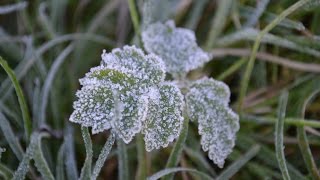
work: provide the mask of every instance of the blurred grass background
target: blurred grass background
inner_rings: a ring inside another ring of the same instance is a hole
[[[215,177],[238,179],[282,179],[275,149],[275,124],[282,112],[278,112],[281,91],[288,91],[289,96],[284,120],[283,139],[288,170],[292,179],[319,179],[318,167],[320,166],[320,121],[320,103],[318,93],[320,89],[320,11],[320,1],[312,0],[291,14],[263,37],[261,43],[248,85],[248,90],[243,99],[242,106],[238,109],[240,88],[254,41],[263,28],[296,1],[288,0],[165,0],[163,5],[155,9],[155,14],[160,20],[168,15],[175,20],[177,26],[194,30],[200,46],[213,55],[213,60],[200,69],[194,71],[189,74],[189,79],[196,79],[206,75],[223,81],[229,85],[232,92],[233,107],[241,116],[241,126],[234,151],[228,158],[224,169],[219,169],[208,159],[206,154],[202,152],[196,126],[191,125],[181,161],[179,166],[196,169]],[[58,179],[75,177],[80,170],[85,158],[85,152],[79,126],[68,123],[76,90],[80,88],[78,81],[91,67],[99,64],[103,49],[109,50],[128,44],[136,44],[137,40],[131,19],[127,0],[92,1],[88,0],[53,0],[39,1],[0,0],[0,54],[14,71],[21,85],[31,116],[33,132],[46,132],[52,136],[43,140],[42,150],[51,170]],[[2,153],[0,167],[3,177],[10,177],[17,168],[28,142],[24,135],[24,126],[18,100],[8,75],[1,68],[0,73],[0,147],[7,149]],[[147,154],[148,176],[164,168],[172,146],[160,151],[154,151]],[[116,149],[114,147],[100,175],[100,179],[114,179],[118,177]],[[136,143],[128,144],[130,177],[135,177],[137,168]],[[92,136],[94,152],[98,152],[106,141],[107,133]],[[195,175],[184,172],[176,174],[175,179],[200,179]],[[142,0],[136,0],[136,5],[141,21]],[[27,177],[33,179],[39,176],[37,171],[31,170]],[[63,169],[63,164],[67,164],[67,169]]]

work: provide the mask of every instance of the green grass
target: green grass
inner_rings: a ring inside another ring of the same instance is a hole
[[[143,29],[141,11],[142,0],[72,1],[57,0],[37,1],[28,1],[27,7],[19,6],[8,13],[3,8],[10,4],[15,4],[20,1],[4,0],[0,2],[0,113],[0,147],[7,150],[1,154],[0,165],[0,179],[25,176],[29,179],[40,177],[63,179],[87,178],[89,174],[100,170],[99,179],[140,179],[160,177],[170,179],[174,175],[175,179],[201,179],[211,177],[220,179],[257,179],[263,178],[279,179],[283,177],[294,179],[319,179],[320,151],[320,99],[319,95],[320,87],[320,2],[316,0],[296,0],[270,1],[265,0],[213,1],[203,0],[181,1],[160,7],[170,7],[154,13],[161,19],[168,17],[175,20],[178,27],[186,27],[194,30],[200,46],[212,53],[213,59],[202,68],[189,73],[188,78],[195,79],[206,75],[223,81],[230,86],[232,93],[231,101],[233,109],[241,114],[239,131],[234,152],[229,156],[223,169],[217,168],[201,149],[197,126],[193,121],[189,123],[187,134],[176,141],[180,148],[173,143],[168,148],[145,153],[142,137],[136,137],[128,146],[117,140],[108,157],[104,157],[99,151],[110,152],[107,142],[116,140],[109,132],[90,135],[89,130],[67,122],[71,113],[76,90],[80,88],[78,81],[91,67],[100,64],[102,49],[110,50],[128,44],[135,44],[141,47],[140,34]],[[21,161],[29,165],[28,153],[36,155],[29,167],[16,173]],[[278,101],[284,89],[289,92],[288,103],[284,100]],[[266,4],[258,9],[257,2]],[[97,166],[91,165],[98,160]]]

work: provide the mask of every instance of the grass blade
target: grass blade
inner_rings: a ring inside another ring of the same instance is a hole
[[[244,27],[251,27],[255,25],[259,19],[261,15],[262,15],[270,1],[271,0],[261,0],[263,1],[259,1],[257,2],[257,6],[253,13],[251,14],[250,15],[247,21],[244,25]]]
[[[48,103],[48,99],[50,91],[52,88],[53,83],[54,79],[56,76],[56,74],[60,68],[67,56],[71,53],[74,48],[74,44],[70,44],[67,48],[62,51],[60,55],[56,58],[52,65],[50,70],[44,82],[45,82],[42,92],[42,100],[40,104],[39,119],[39,127],[44,124],[45,124],[46,116],[46,108]]]
[[[287,103],[288,99],[288,94],[289,93],[285,92],[281,95],[279,102],[278,117],[278,121],[276,122],[275,135],[275,144],[276,154],[279,166],[282,173],[283,179],[288,180],[290,180],[291,179],[287,168],[284,151],[283,140],[283,129],[285,116]]]
[[[20,2],[15,4],[10,5],[0,6],[0,14],[7,14],[12,12],[21,10],[26,8],[28,4],[27,2],[23,1],[24,2]]]
[[[209,32],[209,36],[206,43],[206,48],[209,49],[213,46],[216,39],[220,34],[225,26],[229,12],[231,9],[231,5],[232,7],[233,0],[225,0],[221,1],[217,1],[218,5],[216,13],[212,24],[211,29]]]
[[[157,180],[161,178],[162,177],[178,172],[190,172],[198,175],[202,178],[200,179],[208,180],[212,180],[212,176],[211,178],[210,176],[206,174],[201,172],[194,169],[186,168],[181,168],[177,167],[179,168],[169,168],[162,170],[147,178],[147,180]]]
[[[7,62],[0,57],[0,64],[6,72],[11,80],[13,84],[16,91],[16,92],[22,113],[24,124],[25,134],[27,141],[29,140],[32,130],[32,126],[28,108],[27,104],[24,97],[23,92],[21,88],[14,72],[8,65]]]
[[[140,29],[139,18],[137,10],[135,3],[135,0],[128,0],[128,2],[130,13],[134,28],[135,32],[136,35],[140,36]]]
[[[241,112],[244,98],[247,91],[249,82],[251,75],[255,62],[256,57],[261,41],[265,34],[266,34],[271,30],[278,24],[286,17],[307,3],[310,0],[300,0],[294,4],[281,13],[280,15],[269,24],[260,32],[255,41],[250,58],[245,71],[244,76],[241,83],[238,107],[238,111]]]
[[[64,154],[65,164],[67,179],[78,179],[78,175],[77,164],[75,159],[75,155],[74,140],[73,129],[71,125],[69,124],[67,124],[66,129],[64,145],[65,144]]]
[[[103,36],[86,33],[75,33],[71,34],[67,34],[62,36],[60,36],[45,43],[37,49],[35,53],[38,57],[40,56],[57,45],[68,41],[75,40],[84,40],[91,41],[96,43],[103,44],[109,46],[113,46],[115,43],[109,39]],[[23,61],[15,68],[16,78],[19,80],[23,78],[38,59],[39,58],[33,57],[29,58]],[[10,92],[11,84],[10,86],[10,81],[11,80],[7,79],[1,84],[0,89],[0,99],[3,100]]]
[[[261,161],[265,163],[265,164],[274,168],[279,168],[274,150],[269,149],[267,146],[261,145],[261,149],[259,153],[258,153],[256,157]],[[248,150],[248,146],[249,147],[258,143],[255,141],[246,134],[244,135],[238,135],[238,141],[242,143],[237,144],[240,148],[244,150]],[[292,179],[303,180],[301,179],[305,180],[306,179],[293,165],[288,163],[287,165],[288,167],[289,172],[292,178]]]
[[[205,171],[209,173],[213,176],[215,176],[217,175],[213,168],[212,169],[212,165],[207,161],[206,157],[204,157],[203,152],[194,150],[193,149],[188,147],[184,147],[185,152],[189,157],[197,166],[198,167],[202,167]]]
[[[64,166],[64,162],[63,164],[64,159],[65,145],[64,143],[60,146],[57,157],[56,170],[56,179],[59,180],[63,180],[65,179]]]
[[[24,179],[28,171],[30,166],[30,162],[31,160],[34,156],[37,144],[37,136],[34,134],[31,138],[30,143],[27,149],[25,154],[24,154],[23,158],[14,174],[13,180],[19,180]]]
[[[91,172],[92,162],[93,152],[92,147],[92,143],[89,131],[87,127],[83,127],[82,125],[81,130],[83,139],[85,144],[86,154],[86,158],[83,166],[81,172],[80,176],[80,180],[87,180],[91,178]]]
[[[111,133],[108,139],[102,149],[100,154],[99,155],[98,160],[97,160],[95,165],[93,171],[92,179],[96,180],[98,176],[110,152],[115,141],[115,133],[111,132]]]
[[[232,164],[225,169],[216,179],[219,180],[229,179],[235,174],[249,161],[254,157],[257,155],[260,150],[260,146],[259,145],[255,145],[245,154],[237,160]]]
[[[299,44],[295,42],[290,40],[270,33],[266,33],[261,39],[261,43],[271,44],[274,45],[286,48],[303,53],[311,55],[316,57],[320,57],[320,52],[314,48]],[[232,45],[232,44],[241,40],[247,40],[254,41],[258,38],[259,34],[263,31],[256,30],[258,29],[248,28],[244,28],[246,29],[241,30],[229,35],[225,36],[218,40],[217,45],[221,46],[225,46]]]
[[[8,143],[13,152],[20,161],[23,157],[23,153],[24,153],[20,144],[7,119],[0,111],[0,127],[3,133],[4,137]]]
[[[312,153],[309,145],[309,141],[305,131],[304,126],[300,126],[302,127],[297,127],[297,136],[299,144],[299,147],[301,151],[303,158],[307,166],[309,172],[312,174],[314,180],[315,179],[320,179],[320,175],[315,161],[312,155]],[[301,112],[302,116],[303,117],[304,117],[306,108],[308,104],[320,91],[318,88],[311,92],[311,94],[305,99],[307,100],[304,100]]]
[[[5,179],[12,179],[13,175],[13,172],[10,170],[12,169],[10,169],[3,164],[0,163],[0,178],[1,176]]]
[[[35,136],[36,140],[37,140],[36,143],[34,151],[33,160],[34,158],[35,165],[43,178],[47,180],[54,180],[54,178],[46,161],[44,156],[42,152],[41,143],[41,139],[46,135],[44,134],[34,133],[33,136]]]
[[[305,28],[303,24],[301,22],[292,20],[287,18],[285,18],[277,25],[283,27],[290,29],[294,29],[300,31],[305,30]],[[252,14],[253,12],[254,14],[255,9],[251,7],[247,6],[240,6],[240,15],[246,18],[250,18]],[[262,21],[266,21],[268,23],[272,22],[277,16],[278,15],[265,11],[264,10],[263,15],[261,18]]]

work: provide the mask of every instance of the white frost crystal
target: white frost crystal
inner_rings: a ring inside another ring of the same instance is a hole
[[[226,157],[231,153],[234,146],[235,145],[236,133],[239,129],[239,119],[238,115],[231,110],[228,106],[230,96],[230,92],[228,86],[221,82],[212,79],[204,78],[197,81],[191,86],[190,90],[186,96],[189,117],[199,123],[198,129],[201,136],[201,144],[204,151],[209,151],[208,155],[211,160],[221,168],[223,167]]]
[[[179,136],[181,129],[181,125],[183,122],[183,118],[181,114],[183,106],[183,97],[180,92],[179,88],[173,84],[167,83],[160,85],[159,89],[154,89],[149,92],[150,97],[149,101],[149,105],[147,117],[145,121],[143,129],[143,133],[145,134],[144,139],[146,143],[146,150],[150,151],[153,149],[158,149],[162,146],[163,147],[167,147],[169,143]]]
[[[181,28],[176,28],[174,22],[171,20],[163,24],[159,22],[149,25],[142,33],[142,38],[145,48],[149,53],[153,53],[161,57],[164,61],[166,65],[167,71],[175,76],[178,75],[183,75],[192,70],[201,67],[205,63],[210,60],[210,55],[197,46],[195,35],[193,31],[187,29]]]
[[[179,89],[175,86],[170,84],[163,84],[165,73],[165,67],[163,61],[157,56],[153,54],[145,55],[143,51],[133,46],[126,46],[121,49],[115,49],[110,53],[103,52],[101,65],[93,68],[86,74],[84,78],[80,79],[80,83],[83,87],[75,94],[79,99],[73,103],[74,111],[70,117],[70,121],[81,124],[82,126],[91,127],[93,134],[112,128],[115,132],[124,142],[129,143],[136,133],[142,132],[145,134],[146,148],[150,152],[153,148],[165,147],[179,135],[183,120],[182,115],[182,105],[183,99]],[[154,131],[158,133],[154,136]],[[155,136],[155,139],[149,138]],[[168,127],[168,129],[163,128]]]

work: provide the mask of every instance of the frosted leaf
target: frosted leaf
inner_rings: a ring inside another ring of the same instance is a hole
[[[172,84],[167,83],[162,85],[158,88],[152,88],[149,92],[149,104],[147,117],[144,123],[143,131],[144,135],[144,139],[146,144],[146,150],[150,151],[154,149],[158,149],[161,147],[167,147],[169,143],[179,136],[181,129],[183,121],[182,113],[183,103],[183,97],[178,87]]]
[[[209,78],[206,77],[196,81],[192,84],[190,93],[188,94],[192,93],[194,97],[198,97],[203,96],[203,97],[205,101],[210,100],[216,100],[222,103],[223,104],[228,105],[230,97],[230,92],[229,88],[225,83]],[[189,109],[190,115],[190,119],[194,121],[195,121],[200,118],[198,116],[199,112],[204,112],[206,107],[204,105],[206,104],[199,104],[193,108]]]
[[[119,94],[119,102],[115,104],[114,93],[106,86],[93,86],[84,86],[81,90],[77,92],[78,101],[74,102],[74,109],[75,109],[70,118],[70,121],[81,124],[87,127],[92,127],[92,133],[95,134],[111,128],[113,128],[119,137],[120,137],[127,143],[131,141],[133,136],[141,130],[141,119],[145,118],[144,114],[146,110],[147,106],[146,99],[136,94],[135,95],[135,91],[125,91]],[[120,113],[116,113],[117,110]]]
[[[74,112],[71,114],[70,121],[81,124],[83,126],[89,127],[93,127],[92,131],[95,133],[111,128],[111,122],[114,118],[113,110],[114,108],[114,101],[112,91],[106,86],[100,85],[98,86],[88,85],[83,87],[75,94],[79,99],[73,103]]]
[[[198,129],[201,136],[201,144],[204,151],[209,151],[208,155],[211,160],[221,168],[223,167],[226,157],[231,153],[234,146],[235,145],[236,133],[239,129],[239,119],[238,115],[231,110],[228,105],[230,94],[228,87],[224,83],[216,81],[212,79],[205,78],[195,82],[186,96],[187,105],[188,109],[189,117],[194,120],[197,120],[199,124]]]
[[[92,127],[93,135],[108,129],[113,128],[122,139],[126,142],[130,142],[133,136],[141,130],[141,119],[145,118],[144,112],[147,106],[145,102],[145,98],[140,94],[139,89],[135,89],[137,81],[136,79],[118,71],[99,66],[91,69],[90,73],[87,73],[85,78],[81,79],[80,82],[83,86],[81,90],[76,93],[78,99],[73,105],[75,109],[70,118],[70,121],[81,124],[87,127]],[[115,99],[120,103],[116,103]],[[119,110],[119,114],[115,112]],[[115,98],[115,91],[117,95]]]
[[[103,52],[101,65],[93,68],[86,74],[84,78],[80,79],[80,83],[83,87],[77,93],[78,100],[74,104],[74,111],[70,117],[70,121],[81,124],[82,126],[91,127],[93,134],[112,128],[114,133],[126,143],[130,142],[136,133],[139,133],[143,128],[146,135],[146,140],[148,145],[147,149],[159,148],[161,146],[165,147],[178,136],[183,118],[181,116],[181,112],[183,99],[179,89],[175,86],[171,84],[163,84],[165,73],[165,66],[161,59],[155,55],[145,55],[141,50],[134,47],[125,46],[123,49],[115,49],[110,53]],[[159,137],[153,142],[149,142],[151,137]],[[163,128],[168,127],[164,131],[158,127]],[[158,131],[159,133],[155,135],[153,131]],[[147,116],[150,116],[147,121]]]
[[[105,52],[101,55],[102,59],[102,65],[110,69],[114,69],[124,73],[130,77],[134,77],[138,79],[140,84],[146,84],[150,86],[156,85],[164,80],[165,74],[165,66],[162,60],[157,56],[153,54],[145,55],[143,51],[139,49],[134,46],[125,46],[121,49],[117,48],[110,53],[105,53]]]
[[[174,22],[172,21],[168,21],[164,24],[158,22],[150,25],[142,32],[142,38],[145,48],[149,53],[153,53],[161,57],[165,63],[167,72],[176,75],[184,74],[192,70],[200,67],[206,62],[210,61],[210,56],[200,48],[197,46],[195,35],[193,31],[187,29],[181,28],[176,28]]]

